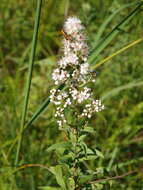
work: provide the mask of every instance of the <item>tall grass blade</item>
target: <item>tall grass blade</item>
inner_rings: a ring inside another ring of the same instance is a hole
[[[17,165],[18,164],[20,151],[22,141],[23,131],[25,123],[27,111],[29,99],[30,91],[31,82],[32,78],[32,74],[33,68],[35,57],[36,48],[37,44],[38,34],[39,25],[41,12],[42,2],[42,0],[38,0],[37,3],[36,13],[35,18],[34,30],[32,42],[31,52],[30,56],[29,63],[28,73],[26,86],[25,91],[24,103],[23,106],[22,115],[20,129],[20,134],[21,134],[18,142],[16,156],[15,161],[15,165]]]
[[[135,81],[131,82],[127,84],[120,86],[106,93],[104,93],[106,94],[102,96],[101,99],[102,101],[109,98],[114,96],[120,92],[121,91],[135,87],[142,86],[143,86],[143,81]]]
[[[93,45],[92,49],[96,48],[97,44],[101,38],[101,37],[103,33],[106,28],[107,26],[108,28],[108,24],[115,18],[115,16],[126,8],[130,7],[137,4],[136,2],[132,2],[134,3],[129,3],[123,6],[112,13],[102,24],[97,32],[96,37],[95,35],[95,39],[92,43],[92,47]]]
[[[143,41],[143,38],[139,38],[141,39],[136,40],[122,48],[117,51],[111,55],[102,60],[98,63],[92,66],[92,68],[96,69],[97,68],[100,66],[114,57],[122,53],[132,47]]]
[[[140,9],[143,4],[143,2],[141,3],[127,16],[117,25],[114,28],[105,38],[103,38],[91,52],[91,57],[90,55],[89,62],[90,64],[94,64],[94,60],[95,61],[97,57],[104,48],[114,39],[117,35],[118,34],[123,30],[123,28],[125,25],[126,24],[138,13]]]

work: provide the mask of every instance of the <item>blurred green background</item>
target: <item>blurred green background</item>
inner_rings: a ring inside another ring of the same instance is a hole
[[[119,190],[123,189],[130,190],[143,190],[143,174],[141,170],[143,159],[143,84],[141,83],[143,80],[143,43],[140,43],[120,55],[115,57],[97,69],[97,80],[94,89],[97,98],[102,98],[106,109],[97,115],[88,124],[94,128],[96,132],[87,138],[87,142],[92,148],[96,147],[103,153],[104,157],[96,160],[88,165],[93,168],[98,168],[97,179],[123,174],[130,171],[138,171],[133,174],[125,177],[123,179],[100,183],[97,189],[104,189]],[[13,175],[12,175],[16,149],[15,140],[19,130],[21,113],[24,94],[24,88],[32,38],[36,4],[36,0],[1,0],[0,3],[0,190],[9,190],[11,185],[14,184],[14,190],[36,190],[40,186],[52,185],[56,183],[49,171],[40,167],[27,167],[18,171],[17,181]],[[34,69],[28,114],[27,120],[39,106],[49,95],[49,91],[53,85],[51,78],[51,74],[56,65],[56,61],[61,54],[61,45],[62,35],[59,33],[62,28],[65,16],[70,15],[76,15],[81,19],[86,28],[86,32],[88,36],[88,43],[91,48],[103,38],[125,17],[136,7],[139,1],[133,0],[74,0],[70,1],[66,0],[47,0],[43,1],[36,55],[36,60]],[[53,153],[49,154],[46,150],[51,144],[64,140],[65,136],[58,129],[54,116],[54,109],[50,104],[44,114],[26,130],[20,156],[20,164],[42,164],[48,166],[52,165],[56,163],[56,157]],[[129,43],[142,37],[143,13],[141,10],[125,27],[113,41],[101,52],[96,61],[98,62]],[[97,39],[98,32],[103,23],[113,14],[122,7],[122,10],[115,14],[104,29],[100,39]]]

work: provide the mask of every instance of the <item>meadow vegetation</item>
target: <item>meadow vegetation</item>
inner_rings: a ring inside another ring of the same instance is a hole
[[[95,190],[119,190],[123,189],[130,190],[142,190],[143,186],[143,171],[142,167],[143,157],[143,134],[142,130],[143,124],[143,60],[142,50],[143,46],[142,38],[143,14],[141,5],[137,11],[127,19],[131,12],[136,9],[141,1],[131,0],[118,0],[114,1],[110,0],[71,0],[44,0],[42,6],[35,60],[27,115],[26,120],[28,122],[39,107],[49,96],[51,90],[54,84],[51,78],[52,71],[56,66],[58,58],[62,55],[61,48],[61,41],[63,37],[60,31],[63,26],[64,18],[69,15],[75,15],[79,17],[86,28],[86,33],[88,37],[88,43],[91,50],[89,59],[92,69],[96,68],[97,76],[96,84],[92,86],[96,99],[100,98],[104,104],[105,108],[102,112],[97,113],[90,121],[88,125],[95,130],[87,136],[86,143],[93,149],[98,149],[102,154],[95,159],[86,163],[89,170],[95,170],[96,176],[95,180],[101,180],[96,182]],[[36,0],[1,0],[0,5],[0,190],[28,190],[47,189],[46,186],[54,185],[58,186],[54,176],[50,173],[48,168],[57,163],[57,155],[52,151],[48,152],[48,147],[55,143],[66,140],[65,134],[59,130],[54,117],[54,106],[50,103],[44,111],[25,131],[20,151],[19,162],[15,167],[15,162],[17,143],[17,137],[20,131],[21,115],[23,107],[23,101],[25,94],[24,89],[27,76],[35,16],[36,4]],[[115,52],[140,38],[142,40],[116,56],[114,56],[97,67],[101,60],[111,55]],[[127,23],[118,26],[126,18]]]

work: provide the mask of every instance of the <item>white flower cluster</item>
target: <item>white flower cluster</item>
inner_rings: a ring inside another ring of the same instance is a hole
[[[70,76],[70,75],[66,70],[62,70],[58,68],[56,69],[55,69],[52,75],[53,80],[55,80],[55,84],[57,85],[61,82],[65,82]]]
[[[102,105],[100,100],[93,100],[90,104],[86,104],[84,109],[83,110],[82,116],[87,116],[85,117],[91,118],[91,117],[94,112],[98,112],[103,110],[104,109],[104,105]]]
[[[64,48],[64,55],[58,62],[58,67],[53,72],[52,77],[55,83],[55,85],[64,84],[67,86],[64,92],[58,89],[52,89],[50,92],[50,101],[56,105],[56,111],[55,115],[58,119],[58,123],[60,127],[67,123],[64,112],[67,107],[76,104],[80,104],[85,101],[89,103],[85,105],[85,107],[82,112],[80,117],[86,117],[90,118],[94,112],[102,111],[104,107],[99,100],[95,100],[91,97],[93,96],[91,89],[87,87],[87,82],[95,82],[95,74],[96,73],[92,74],[89,69],[89,65],[87,61],[88,53],[88,47],[85,36],[83,33],[84,28],[80,20],[76,17],[70,17],[65,21],[64,28],[64,38],[63,42]]]
[[[75,88],[71,88],[69,89],[69,93],[73,99],[73,100],[77,100],[78,103],[84,102],[83,101],[88,99],[89,97],[90,99],[91,93],[91,89],[86,87],[84,87],[82,91],[79,91],[79,90]]]
[[[76,17],[69,17],[66,21],[64,25],[64,29],[66,33],[70,35],[75,35],[73,34],[77,35],[78,32],[84,29],[83,25],[81,23],[80,19],[79,19]]]

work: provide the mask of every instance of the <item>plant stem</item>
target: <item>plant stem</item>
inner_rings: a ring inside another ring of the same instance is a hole
[[[37,5],[35,19],[34,29],[32,43],[31,51],[29,60],[29,64],[27,80],[26,84],[25,93],[23,108],[22,113],[20,128],[20,137],[18,142],[16,156],[15,161],[15,165],[17,165],[19,160],[19,156],[22,142],[23,135],[23,131],[25,123],[26,117],[28,106],[30,91],[32,76],[33,67],[35,58],[36,49],[38,36],[38,32],[40,19],[42,3],[42,0],[37,0]]]
[[[78,183],[79,179],[78,171],[79,173],[78,168],[78,141],[79,133],[78,135],[79,132],[77,127],[74,127],[73,129],[72,127],[71,134],[72,132],[75,137],[75,141],[77,142],[74,142],[73,147],[74,145],[73,149],[74,151],[74,155],[73,170],[73,179],[75,183],[75,190],[78,190],[79,188],[79,181]]]

